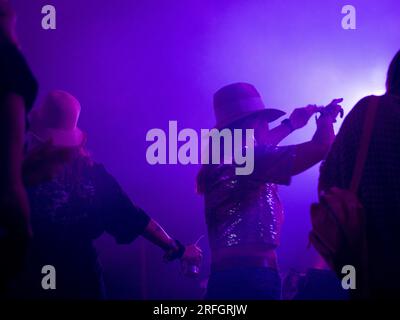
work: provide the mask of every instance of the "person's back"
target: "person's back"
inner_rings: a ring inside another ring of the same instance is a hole
[[[102,297],[101,279],[100,270],[96,270],[98,265],[96,252],[91,241],[96,238],[104,231],[101,216],[97,209],[100,209],[98,184],[96,179],[100,174],[105,175],[103,167],[99,165],[90,163],[90,159],[85,157],[77,157],[71,164],[65,165],[62,171],[53,179],[43,182],[38,185],[28,188],[28,194],[31,206],[31,221],[34,234],[29,250],[26,269],[14,283],[11,296],[17,298],[44,299],[57,298],[84,298],[97,299]],[[55,267],[57,278],[57,290],[42,290],[41,281],[44,276],[40,270],[48,264]]]
[[[94,162],[87,156],[76,150],[68,164],[67,162],[55,177],[27,189],[31,207],[31,222],[34,235],[32,239],[28,256],[26,269],[12,286],[10,298],[39,299],[104,299],[105,295],[102,273],[93,241],[105,232],[114,237],[117,243],[124,244],[130,243],[141,234],[148,223],[149,219],[141,209],[135,207],[116,181],[106,170],[103,165]],[[41,271],[46,264],[54,267],[56,271],[56,290],[43,290],[41,282],[44,276]]]
[[[326,192],[332,187],[348,189],[353,173],[356,158],[359,147],[367,110],[374,103],[378,103],[373,129],[363,173],[358,191],[359,198],[365,210],[367,250],[367,268],[369,293],[363,293],[375,298],[393,297],[399,296],[400,282],[398,275],[400,268],[400,255],[398,251],[398,243],[400,243],[400,95],[400,51],[398,51],[391,62],[388,70],[386,82],[386,95],[379,97],[367,97],[361,100],[353,109],[345,120],[325,162],[321,167],[319,189]]]
[[[347,117],[327,158],[321,169],[320,188],[325,191],[334,186],[347,189],[350,183],[361,136],[366,110],[373,99],[379,99],[379,104],[377,112],[367,158],[358,194],[365,210],[366,216],[368,255],[368,272],[372,297],[397,296],[400,285],[400,280],[397,275],[400,268],[400,255],[398,251],[400,221],[400,97],[393,95],[385,95],[381,97],[366,97],[359,102]]]
[[[56,90],[49,93],[42,104],[32,111],[29,117],[30,124],[27,139],[27,153],[24,163],[24,173],[31,209],[33,236],[24,273],[14,282],[9,294],[9,298],[50,299],[101,299],[105,297],[102,274],[93,241],[105,232],[112,236],[118,244],[128,244],[134,241],[138,236],[142,236],[165,251],[165,261],[172,261],[178,259],[187,264],[199,264],[201,260],[201,250],[194,245],[185,246],[168,235],[156,221],[152,219],[140,208],[134,205],[117,181],[106,170],[104,166],[93,161],[85,148],[86,134],[77,126],[81,107],[79,101],[68,92]],[[42,268],[47,265],[54,266],[56,273],[56,290],[43,290],[42,285]]]

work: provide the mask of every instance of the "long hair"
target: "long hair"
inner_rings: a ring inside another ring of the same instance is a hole
[[[391,63],[388,70],[386,84],[387,94],[396,95],[400,95],[400,51],[398,51]]]
[[[43,182],[56,178],[62,181],[67,182],[75,186],[80,184],[81,180],[88,168],[93,166],[94,162],[90,153],[86,148],[86,137],[80,146],[63,148],[59,147],[58,151],[63,151],[63,153],[55,157],[52,152],[52,150],[41,149],[46,143],[39,137],[31,132],[28,132],[26,139],[25,152],[26,159],[31,159],[25,162],[28,166],[24,169],[30,170],[34,170],[36,166],[42,167],[46,166],[48,168],[57,165],[58,167],[57,173],[53,172],[54,176],[42,180],[42,177],[39,179]],[[44,169],[43,174],[45,175],[48,173]],[[49,148],[53,148],[50,144]],[[39,174],[40,171],[36,173]]]

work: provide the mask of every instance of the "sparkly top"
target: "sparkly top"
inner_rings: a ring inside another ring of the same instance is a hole
[[[279,245],[280,232],[283,220],[283,208],[279,198],[277,184],[290,184],[293,161],[295,153],[293,147],[278,147],[256,146],[255,153],[254,172],[250,175],[236,175],[235,171],[236,165],[212,165],[204,166],[199,176],[199,187],[204,190],[206,219],[210,244],[212,250],[243,245],[262,245],[270,248],[274,248]]]

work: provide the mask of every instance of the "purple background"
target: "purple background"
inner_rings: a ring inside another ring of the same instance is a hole
[[[174,236],[186,242],[192,242],[205,232],[202,199],[194,193],[197,166],[149,166],[146,161],[146,132],[153,128],[167,128],[169,120],[177,120],[180,128],[208,128],[213,125],[212,94],[220,87],[231,82],[246,81],[255,84],[262,94],[267,105],[289,111],[309,103],[324,104],[337,97],[345,97],[346,114],[363,95],[383,92],[387,66],[400,44],[399,0],[360,1],[280,0],[259,1],[207,0],[198,1],[72,0],[13,0],[19,16],[18,27],[21,45],[41,85],[41,96],[52,89],[64,89],[77,96],[83,107],[79,126],[89,135],[88,145],[96,160],[103,163],[137,204],[141,206]],[[163,263],[161,250],[141,239],[128,246],[117,246],[111,237],[105,235],[96,242],[100,253],[111,298],[200,298],[203,292],[198,282],[180,276],[178,263],[167,265]],[[313,254],[306,248],[309,225],[308,207],[316,197],[317,166],[292,180],[292,186],[280,189],[287,213],[279,252],[282,273],[293,267],[302,271],[310,265]],[[57,10],[57,30],[46,31],[41,28],[41,7],[47,4],[55,5]],[[341,25],[341,7],[348,3],[357,8],[357,30],[342,30]],[[312,120],[309,125],[284,143],[302,142],[310,138],[315,126]],[[206,254],[200,279],[207,279],[209,256],[208,245],[205,239],[201,244]]]

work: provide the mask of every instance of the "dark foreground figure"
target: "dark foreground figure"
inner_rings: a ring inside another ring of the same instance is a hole
[[[360,145],[361,134],[367,112],[373,101],[378,103],[371,139],[358,193],[359,198],[364,208],[366,235],[366,253],[360,248],[349,248],[354,252],[362,252],[364,256],[362,260],[367,262],[362,266],[367,272],[367,279],[368,292],[362,293],[363,297],[378,298],[389,298],[400,297],[400,254],[399,250],[400,238],[399,228],[400,224],[400,52],[398,52],[390,65],[387,77],[387,93],[379,97],[372,96],[364,98],[355,106],[345,120],[325,162],[321,167],[320,184],[320,189],[326,192],[332,187],[348,189],[353,172],[357,152]]]
[[[37,83],[28,65],[19,49],[15,29],[16,16],[9,2],[4,0],[0,0],[0,296],[4,293],[6,285],[21,268],[25,258],[26,249],[30,238],[29,207],[22,176],[23,151],[26,114],[31,108],[35,100],[38,88]]]

